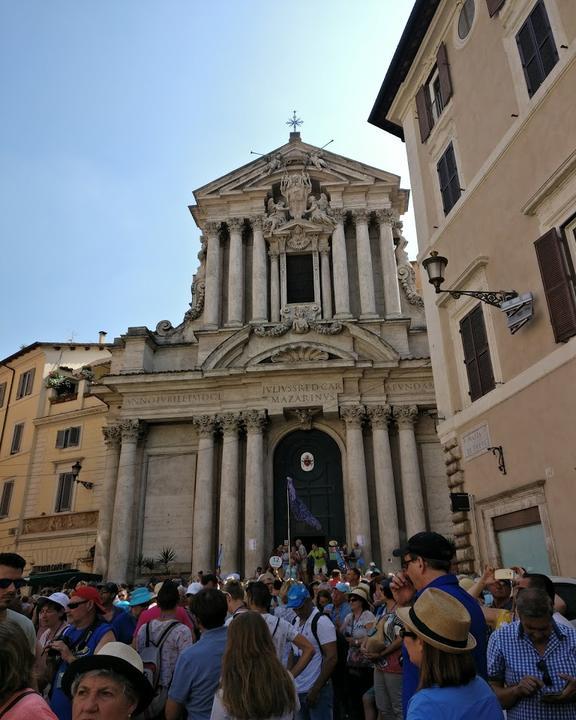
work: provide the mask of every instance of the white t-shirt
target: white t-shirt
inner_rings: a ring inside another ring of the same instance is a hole
[[[295,680],[296,688],[298,693],[305,693],[309,691],[316,681],[320,673],[323,660],[323,655],[318,646],[318,643],[312,632],[311,625],[313,619],[316,615],[320,615],[316,629],[320,645],[322,646],[332,642],[336,642],[336,631],[334,625],[328,616],[320,614],[315,607],[312,612],[303,625],[300,619],[298,618],[294,627],[296,631],[310,641],[315,650],[315,653],[310,662],[298,676]],[[295,655],[300,655],[299,649],[294,646],[292,648]]]
[[[261,615],[266,622],[270,631],[278,659],[286,666],[289,653],[289,646],[298,634],[298,632],[294,626],[284,619],[268,613]]]

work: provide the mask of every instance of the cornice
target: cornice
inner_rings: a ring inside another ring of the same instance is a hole
[[[72,411],[65,413],[38,418],[33,420],[34,426],[41,426],[55,424],[60,424],[64,421],[66,421],[98,415],[104,415],[108,412],[108,408],[102,404],[100,407],[88,408]]]

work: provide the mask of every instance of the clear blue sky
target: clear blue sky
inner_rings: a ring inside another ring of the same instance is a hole
[[[96,341],[98,330],[107,330],[109,342],[131,326],[146,325],[153,329],[162,318],[179,324],[190,300],[190,282],[196,269],[199,233],[187,209],[193,190],[253,159],[249,151],[267,152],[287,142],[289,130],[285,123],[295,108],[303,121],[302,140],[320,146],[333,139],[330,150],[400,175],[403,187],[410,187],[404,145],[366,121],[412,6],[412,0],[320,0],[271,3],[253,0],[4,0],[0,3],[0,86],[3,90],[0,117],[0,359],[35,341]],[[404,229],[413,257],[416,250],[413,220],[407,216]]]

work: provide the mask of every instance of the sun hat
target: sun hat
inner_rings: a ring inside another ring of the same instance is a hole
[[[186,595],[194,595],[201,591],[203,588],[202,584],[199,582],[193,582],[191,583],[190,583],[186,590]]]
[[[130,607],[147,604],[149,602],[155,597],[153,593],[145,587],[136,587],[130,595],[129,604]]]
[[[361,598],[370,604],[370,599],[369,592],[366,588],[359,585],[359,586],[351,589],[348,593],[349,597],[356,596]]]
[[[42,601],[46,602],[49,601],[58,605],[65,609],[67,609],[69,602],[69,597],[65,593],[61,592],[55,592],[48,596],[41,596],[38,598],[38,602]]]
[[[258,577],[258,582],[262,582],[267,583],[273,582],[277,579],[275,577],[272,573],[268,572],[265,572]]]
[[[302,584],[296,584],[289,588],[287,595],[287,601],[286,606],[289,608],[296,609],[301,607],[306,601],[311,599],[311,597],[307,587]]]
[[[241,578],[240,574],[236,572],[235,572],[228,574],[225,579],[225,581],[233,580],[238,582]]]
[[[349,583],[345,582],[338,582],[334,587],[334,589],[346,594],[350,593],[351,588],[350,587]]]
[[[445,592],[436,588],[428,588],[423,591],[411,608],[399,608],[395,611],[402,623],[427,643],[436,648],[451,653],[464,653],[476,647],[476,640],[469,632],[471,621],[470,615],[464,606],[457,599]]]
[[[463,577],[461,578],[460,578],[458,583],[460,587],[468,592],[475,584],[475,582],[472,578],[468,577]]]
[[[94,587],[90,586],[79,586],[81,587],[76,587],[72,593],[72,597],[79,597],[85,600],[92,601],[97,611],[101,613],[107,612],[102,604],[98,590]]]
[[[454,545],[446,537],[434,532],[421,532],[414,535],[401,547],[393,550],[393,556],[398,557],[402,557],[408,554],[415,555],[424,558],[445,561],[449,561],[453,558],[455,551]]]
[[[143,662],[139,655],[132,647],[121,642],[108,642],[94,655],[82,657],[72,662],[64,674],[61,682],[62,688],[68,697],[71,697],[71,688],[74,681],[77,677],[91,670],[102,669],[112,670],[128,680],[137,692],[139,702],[133,714],[138,714],[148,707],[154,696],[154,691],[150,683],[143,673],[144,667]]]
[[[331,547],[336,547],[338,546],[338,542],[335,540],[330,540],[328,544],[330,548]]]

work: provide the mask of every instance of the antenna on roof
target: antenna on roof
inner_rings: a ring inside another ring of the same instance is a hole
[[[332,139],[319,149],[323,149],[333,142],[334,142],[334,139]]]

